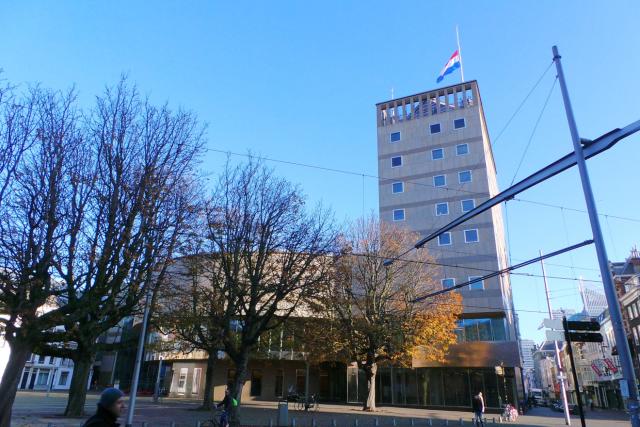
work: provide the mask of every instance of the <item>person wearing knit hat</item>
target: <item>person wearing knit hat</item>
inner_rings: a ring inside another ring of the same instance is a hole
[[[114,388],[107,388],[102,393],[99,402],[98,401],[96,414],[87,420],[83,426],[84,427],[118,427],[120,424],[116,422],[118,417],[121,415],[124,409],[124,393],[118,389]]]

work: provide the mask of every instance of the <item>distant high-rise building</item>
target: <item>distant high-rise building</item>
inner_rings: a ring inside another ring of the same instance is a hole
[[[495,165],[477,82],[471,81],[460,84],[387,101],[377,104],[377,135],[379,183],[379,212],[381,221],[401,226],[425,236],[429,234],[498,193]],[[422,404],[449,407],[471,406],[470,395],[482,389],[488,406],[497,408],[506,388],[508,401],[518,401],[515,390],[521,387],[520,362],[516,321],[514,314],[509,274],[504,274],[497,277],[472,283],[458,292],[463,296],[464,312],[459,323],[458,344],[452,346],[445,364],[414,359],[414,367],[427,367],[425,375],[431,378],[429,390],[419,391],[418,401]],[[473,280],[487,273],[504,269],[508,265],[501,206],[495,206],[424,246],[440,265],[438,285],[445,288]],[[502,379],[496,379],[495,366],[504,365],[507,387],[502,387]],[[382,403],[395,403],[393,393],[385,394],[384,387],[378,395]],[[413,387],[400,375],[393,381],[403,381],[401,389]]]
[[[523,361],[522,368],[525,371],[532,371],[534,368],[533,351],[536,343],[532,340],[526,339],[522,339],[520,343],[521,352]]]
[[[608,307],[605,295],[602,293],[587,287],[583,287],[582,292],[584,306],[584,310],[592,317],[597,317]]]

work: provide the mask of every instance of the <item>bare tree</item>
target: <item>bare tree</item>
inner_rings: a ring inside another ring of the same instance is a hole
[[[60,284],[55,276],[53,267],[57,250],[63,245],[65,234],[61,226],[68,195],[67,183],[70,170],[78,161],[77,150],[82,141],[78,133],[78,114],[73,105],[75,98],[73,90],[65,94],[35,88],[22,96],[13,95],[5,99],[0,107],[3,115],[0,125],[0,134],[2,138],[0,182],[1,195],[0,210],[0,322],[2,331],[11,351],[7,367],[0,383],[0,427],[10,426],[11,410],[22,369],[29,355],[42,338],[42,332],[56,326],[55,320],[41,316],[44,308],[62,294]]]
[[[258,161],[253,160],[236,167],[227,166],[219,179],[208,209],[208,231],[206,236],[210,253],[216,254],[220,264],[222,279],[212,282],[212,287],[218,287],[217,293],[223,296],[222,340],[225,351],[235,366],[235,376],[231,383],[231,395],[239,401],[246,378],[249,356],[266,330],[277,327],[302,306],[300,302],[317,292],[326,278],[329,266],[329,255],[333,248],[335,236],[333,222],[328,212],[319,208],[307,213],[304,198],[297,187],[274,175]],[[234,407],[231,416],[232,423],[238,424],[238,407]]]
[[[319,296],[320,318],[312,335],[316,337],[312,345],[316,350],[348,363],[355,362],[366,374],[368,394],[363,410],[375,411],[375,379],[379,363],[386,362],[409,366],[413,357],[418,351],[425,359],[442,361],[449,346],[457,341],[455,334],[456,320],[462,310],[460,295],[452,293],[428,302],[412,302],[415,298],[435,288],[433,261],[424,248],[398,258],[408,248],[417,240],[417,236],[409,231],[380,222],[373,216],[356,222],[344,236],[341,253],[335,260],[333,279]],[[397,259],[390,266],[384,266],[385,259]]]
[[[100,346],[96,344],[97,338],[124,318],[138,312],[145,293],[153,291],[155,284],[161,281],[190,216],[196,213],[192,205],[194,170],[203,143],[202,130],[193,114],[183,111],[170,111],[167,106],[155,107],[138,95],[137,90],[123,80],[96,100],[96,108],[84,116],[82,126],[78,126],[78,115],[73,107],[73,97],[48,96],[37,108],[40,119],[34,153],[45,150],[42,156],[31,155],[24,158],[18,184],[21,189],[5,209],[13,216],[10,224],[15,234],[3,234],[0,244],[7,277],[1,297],[4,311],[11,314],[5,323],[8,335],[24,336],[24,350],[16,353],[17,376],[24,364],[18,357],[30,351],[73,359],[74,371],[65,415],[82,415],[91,365]],[[18,379],[3,379],[1,387],[14,394]],[[1,393],[0,412],[10,407],[13,399]],[[50,302],[50,309],[43,313],[36,310],[46,302]],[[31,309],[25,319],[24,306]]]

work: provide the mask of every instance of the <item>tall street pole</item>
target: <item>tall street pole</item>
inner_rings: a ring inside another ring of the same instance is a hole
[[[561,61],[557,46],[553,46],[553,59],[555,63],[575,153],[591,227],[600,270],[616,343],[623,372],[623,377],[628,389],[628,396],[627,406],[630,416],[631,426],[640,427],[640,419],[638,403],[638,390],[628,342],[623,327],[621,312],[610,270],[608,264],[608,259],[592,190],[580,139],[572,109],[564,76]]]
[[[146,296],[142,327],[139,338],[131,386],[127,416],[125,427],[132,427],[134,413],[141,365],[144,347],[151,300],[151,291],[147,289],[147,294]]]
[[[565,417],[565,425],[570,425],[571,424],[565,385],[565,376],[558,346],[558,342],[554,340],[556,362],[560,378],[561,397],[562,399]],[[540,264],[541,262],[542,273],[546,296],[549,318],[552,319],[552,309],[549,295],[549,291],[544,263],[544,260],[540,259]],[[542,252],[540,249],[539,253],[542,258]]]

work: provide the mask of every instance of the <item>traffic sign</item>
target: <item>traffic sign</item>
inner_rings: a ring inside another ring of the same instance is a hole
[[[543,322],[544,327],[551,329],[558,330],[563,330],[563,326],[562,321],[561,319],[544,319]]]
[[[586,331],[600,331],[600,325],[597,321],[593,320],[594,321],[567,321],[567,329],[571,330]]]
[[[584,332],[569,332],[569,338],[571,342],[599,342],[597,343],[603,342],[603,338],[600,333]]]
[[[549,341],[565,341],[565,336],[563,331],[547,330],[545,331],[546,335],[546,339]]]

